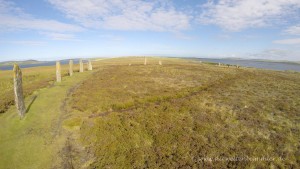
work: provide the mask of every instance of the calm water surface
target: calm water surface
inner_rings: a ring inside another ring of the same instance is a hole
[[[258,61],[250,60],[241,60],[223,59],[212,59],[204,58],[200,58],[196,60],[199,60],[209,62],[219,63],[219,62],[223,64],[239,65],[245,67],[251,67],[264,69],[279,70],[283,71],[286,70],[291,70],[300,72],[300,64],[294,63],[275,62]]]

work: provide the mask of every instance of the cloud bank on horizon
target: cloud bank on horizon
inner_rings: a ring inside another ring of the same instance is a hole
[[[154,55],[208,57],[229,57],[252,58],[280,60],[300,60],[300,0],[173,0],[88,0],[83,1],[77,0],[60,0],[28,1],[0,0],[0,60],[38,59],[42,60],[75,57],[117,56],[132,55]]]

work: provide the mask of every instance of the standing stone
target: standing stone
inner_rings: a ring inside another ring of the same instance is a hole
[[[93,70],[92,64],[91,60],[88,60],[88,69],[89,71]]]
[[[148,58],[144,57],[144,65],[147,65],[147,59]]]
[[[15,104],[16,106],[21,119],[25,116],[26,109],[24,101],[23,91],[22,80],[22,72],[18,65],[16,64],[14,64],[13,73],[14,71],[14,88],[15,100]]]
[[[218,65],[219,65],[220,68],[221,65],[220,61]]]
[[[69,75],[72,76],[73,74],[73,60],[70,60],[69,63]]]
[[[162,65],[162,61],[159,61],[159,65]]]
[[[82,59],[79,60],[80,68],[80,72],[83,72],[84,70],[83,63]]]
[[[56,78],[57,82],[61,82],[61,68],[60,63],[58,60],[56,63]]]

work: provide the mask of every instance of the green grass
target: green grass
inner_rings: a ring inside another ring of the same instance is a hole
[[[0,168],[7,169],[13,168],[24,169],[31,168],[29,169],[52,168],[64,168],[61,152],[65,144],[68,135],[62,129],[63,120],[66,119],[66,114],[61,109],[61,105],[66,97],[67,91],[73,86],[85,78],[90,75],[90,71],[85,73],[77,73],[70,77],[64,77],[61,83],[56,83],[52,86],[35,91],[33,94],[38,96],[30,108],[24,119],[20,120],[14,106],[10,108],[7,112],[0,114],[0,122],[1,126],[0,133],[0,149],[1,153],[0,160]],[[31,95],[26,100],[26,105],[29,105],[31,100]]]
[[[190,60],[148,57],[146,67],[143,57],[105,59],[94,62],[94,72],[76,73],[74,77],[64,77],[62,83],[46,88],[42,85],[38,85],[35,89],[25,91],[38,96],[24,120],[19,120],[14,107],[9,107],[5,113],[0,114],[0,152],[0,168],[143,168],[295,168],[299,166],[300,156],[299,152],[300,128],[299,118],[300,102],[300,74],[295,72],[287,72],[260,70],[249,68],[221,67]],[[26,78],[30,71],[38,76],[37,84],[46,76],[54,79],[54,67],[23,70]],[[251,161],[247,160],[237,161],[209,161],[210,158],[233,158],[236,157],[259,158],[263,157],[276,158],[272,161]],[[7,72],[2,73],[1,78],[10,77]],[[27,94],[27,106],[32,95]],[[163,66],[158,65],[158,60],[162,60]],[[24,85],[32,86],[27,80]]]
[[[56,70],[55,66],[47,66],[43,67],[38,67],[28,68],[22,69],[23,79],[23,83],[24,93],[25,97],[31,95],[34,91],[51,85],[55,82],[56,78],[55,71]],[[11,71],[0,71],[0,113],[4,113],[8,108],[14,104],[13,83],[13,72]],[[62,65],[62,76],[67,76],[68,74],[68,65]],[[80,70],[78,65],[74,65],[74,70],[76,71]]]
[[[51,67],[47,67],[43,68],[38,67],[38,68],[23,69],[23,77],[24,95],[27,96],[31,94],[36,90],[40,88],[43,88],[50,85],[54,81],[55,75],[55,68]],[[14,104],[13,83],[13,72],[11,71],[1,71],[0,74],[0,113],[4,113],[10,106]]]

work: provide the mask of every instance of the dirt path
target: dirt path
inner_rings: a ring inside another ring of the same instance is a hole
[[[60,154],[63,154],[65,148],[69,143],[71,139],[71,131],[65,131],[63,128],[63,121],[68,118],[68,113],[65,112],[66,98],[70,95],[71,89],[92,74],[92,72],[86,72],[82,73],[78,73],[71,77],[64,77],[62,83],[57,83],[52,87],[41,89],[35,92],[32,96],[37,96],[35,100],[31,105],[32,97],[26,98],[26,105],[30,105],[30,107],[24,119],[20,120],[13,105],[6,113],[0,115],[0,122],[1,126],[0,131],[0,148],[1,152],[0,159],[0,169],[6,169],[15,168],[22,169],[28,168],[32,169],[49,168],[64,168]]]

